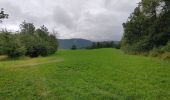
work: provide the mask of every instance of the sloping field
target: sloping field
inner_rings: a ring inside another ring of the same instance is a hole
[[[28,58],[17,60],[0,61],[0,100],[64,100],[126,100],[170,100],[170,62],[157,59],[138,56],[125,55],[125,54],[118,50],[112,49],[100,49],[96,50],[75,50],[77,51],[62,50],[58,52],[54,55],[49,57],[42,58],[42,57],[32,59]]]

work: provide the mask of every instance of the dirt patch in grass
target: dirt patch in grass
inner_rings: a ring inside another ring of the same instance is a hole
[[[27,64],[14,65],[14,67],[28,67],[40,65],[52,63],[65,61],[63,60],[65,59],[55,59],[57,60],[53,60],[45,62],[38,62]]]
[[[5,55],[0,55],[0,61],[3,61],[7,59],[8,57]]]

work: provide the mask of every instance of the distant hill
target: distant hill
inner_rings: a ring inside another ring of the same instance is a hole
[[[59,49],[69,49],[73,46],[71,45],[76,45],[78,49],[79,48],[84,48],[91,45],[92,43],[92,41],[84,39],[78,39],[74,38],[76,39],[59,39]]]
[[[80,49],[82,48],[85,48],[92,45],[93,41],[88,40],[79,38],[74,38],[72,39],[61,39],[57,40],[59,41],[59,49],[69,49],[74,45],[78,46],[76,47]],[[121,42],[119,41],[114,41],[115,44],[119,44]],[[108,42],[107,40],[106,42]]]

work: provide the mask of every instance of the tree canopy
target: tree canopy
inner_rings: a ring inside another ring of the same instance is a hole
[[[20,26],[20,28],[21,32],[13,33],[6,30],[2,30],[0,33],[0,55],[7,55],[12,58],[17,57],[24,55],[32,57],[43,56],[47,56],[51,54],[54,54],[58,48],[58,42],[56,37],[54,33],[50,33],[46,27],[44,25],[39,28],[36,29],[33,23],[29,23],[24,21]]]
[[[135,9],[128,19],[127,22],[123,23],[124,31],[124,35],[122,39],[122,47],[121,45],[122,50],[123,50],[128,53],[143,52],[148,52],[156,48],[160,48],[166,46],[170,40],[170,1],[168,0],[142,0],[139,4]]]

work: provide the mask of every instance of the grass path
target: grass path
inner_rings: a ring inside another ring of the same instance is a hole
[[[27,58],[27,59],[11,61],[0,61],[0,100],[57,100],[55,99],[64,100],[170,100],[170,62],[157,59],[153,58],[148,58],[140,56],[136,56],[126,55],[119,50],[109,49],[100,49],[96,50],[75,50],[77,51],[62,50],[52,56],[43,58],[43,57],[31,59]]]
[[[62,59],[55,59],[50,61],[44,62],[37,62],[26,64],[19,64],[11,66],[14,68],[17,67],[28,67],[41,65],[46,64],[55,63],[65,61]]]

